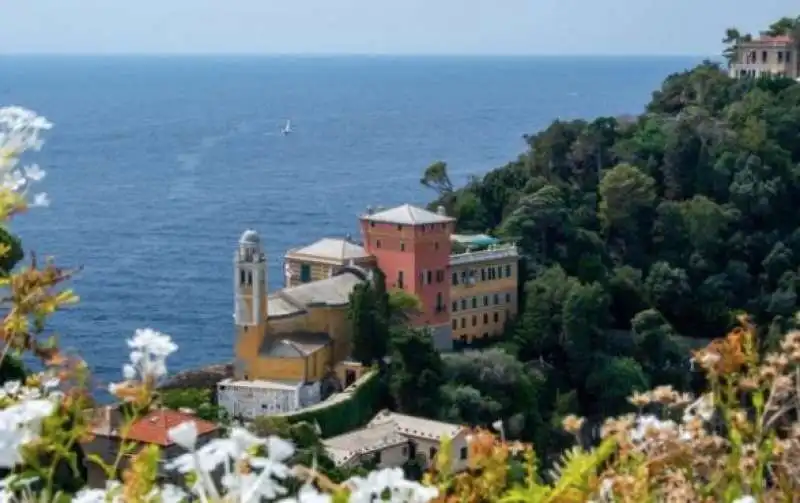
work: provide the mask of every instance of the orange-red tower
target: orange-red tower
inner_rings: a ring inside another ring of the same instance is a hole
[[[451,251],[450,237],[454,230],[455,219],[446,215],[443,207],[439,207],[436,213],[407,204],[390,209],[374,212],[370,210],[360,218],[365,250],[375,257],[377,265],[386,276],[387,287],[402,289],[417,296],[422,304],[422,312],[411,322],[416,326],[427,326],[432,330],[435,346],[439,349],[446,350],[452,347],[450,315],[448,311],[450,304],[449,264]]]

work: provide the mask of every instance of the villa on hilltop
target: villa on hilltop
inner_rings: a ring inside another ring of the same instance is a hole
[[[434,346],[441,351],[452,351],[455,341],[464,344],[498,335],[517,312],[518,250],[514,244],[503,244],[488,236],[475,237],[455,235],[455,219],[446,215],[443,207],[433,212],[407,204],[383,211],[369,210],[359,218],[364,243],[357,243],[349,238],[324,238],[310,245],[287,251],[284,264],[285,289],[270,293],[267,287],[267,261],[259,235],[253,230],[244,231],[234,256],[234,320],[236,331],[234,377],[217,383],[218,403],[234,417],[249,419],[259,416],[291,413],[318,403],[332,393],[350,386],[368,370],[351,360],[351,330],[348,314],[350,296],[357,284],[372,280],[372,271],[376,266],[386,275],[387,288],[405,291],[420,299],[421,307],[411,320],[412,326],[430,328]],[[464,250],[453,253],[453,243]]]
[[[735,56],[729,67],[729,73],[732,78],[753,77],[787,77],[800,80],[800,51],[792,37],[785,35],[771,37],[765,35],[756,39],[739,42],[736,46]]]

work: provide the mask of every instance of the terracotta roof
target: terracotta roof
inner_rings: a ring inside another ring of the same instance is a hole
[[[216,424],[198,418],[189,413],[168,409],[157,409],[150,412],[145,416],[135,422],[130,428],[126,440],[150,444],[154,444],[165,447],[173,444],[167,433],[170,429],[190,421],[194,421],[198,432],[198,436],[206,435],[218,429]],[[94,434],[121,438],[122,434],[121,429],[115,428],[110,425],[106,424],[107,420],[100,419],[100,424],[95,423]]]
[[[743,41],[738,44],[742,45],[782,45],[794,43],[792,37],[787,35],[780,35],[775,37],[767,36],[762,36],[758,38],[748,41]]]

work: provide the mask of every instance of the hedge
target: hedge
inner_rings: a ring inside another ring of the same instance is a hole
[[[379,408],[380,392],[380,381],[377,371],[372,371],[363,376],[347,390],[332,396],[324,402],[303,410],[283,416],[292,424],[302,422],[314,423],[319,424],[322,437],[332,437],[362,427],[377,414]]]

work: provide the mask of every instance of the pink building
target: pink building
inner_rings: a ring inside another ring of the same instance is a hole
[[[361,216],[360,220],[366,252],[375,257],[377,265],[386,275],[387,287],[402,289],[417,296],[422,301],[422,312],[413,322],[415,326],[427,326],[432,330],[435,346],[440,349],[452,349],[451,320],[448,310],[450,303],[450,264],[451,244],[450,237],[455,228],[455,219],[446,215],[441,206],[436,213],[407,204],[384,211],[370,212]]]

